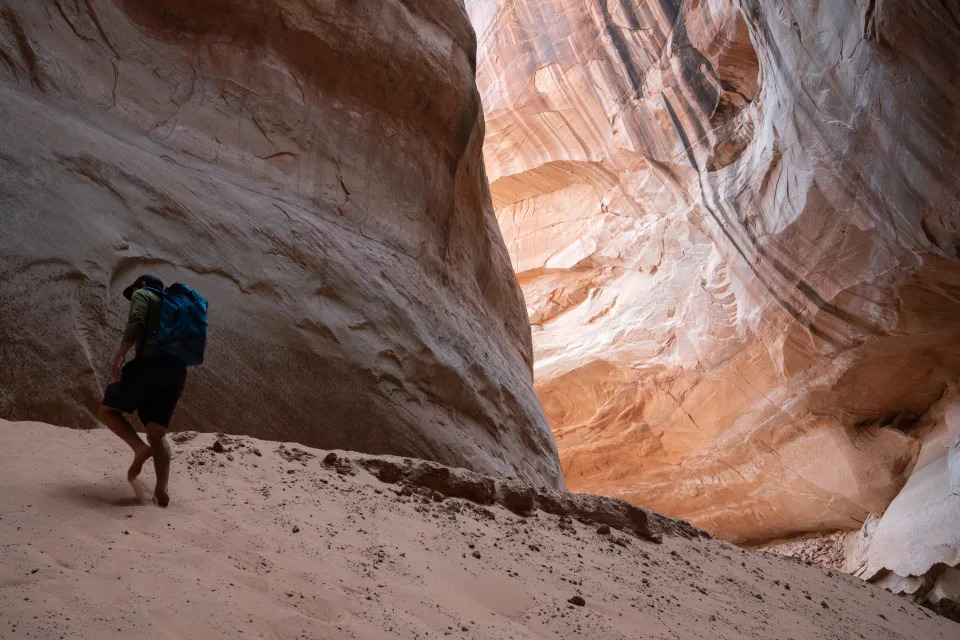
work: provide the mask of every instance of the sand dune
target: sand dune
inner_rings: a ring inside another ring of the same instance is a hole
[[[4,548],[0,570],[0,638],[281,638],[439,638],[764,638],[957,639],[960,625],[852,577],[770,554],[745,552],[718,539],[678,536],[667,527],[661,543],[542,512],[524,518],[498,505],[483,506],[414,486],[383,483],[359,464],[324,464],[326,452],[248,438],[224,437],[215,451],[215,435],[176,434],[171,506],[164,511],[148,502],[152,468],[145,471],[139,500],[124,479],[128,453],[106,430],[79,431],[42,424],[0,422],[0,448],[6,453],[0,473],[0,535]],[[579,594],[585,606],[567,602]]]

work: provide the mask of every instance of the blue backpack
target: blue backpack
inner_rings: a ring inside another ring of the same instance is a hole
[[[160,325],[156,335],[157,342],[163,352],[176,357],[189,366],[195,366],[203,363],[207,329],[207,301],[202,295],[182,283],[176,282],[162,292],[163,301],[161,310]]]

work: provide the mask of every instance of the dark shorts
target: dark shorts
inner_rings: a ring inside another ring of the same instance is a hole
[[[120,410],[126,413],[137,413],[143,424],[155,423],[168,428],[174,410],[184,388],[186,377],[186,365],[176,357],[165,355],[138,358],[123,366],[121,380],[107,385],[102,403],[106,406]]]

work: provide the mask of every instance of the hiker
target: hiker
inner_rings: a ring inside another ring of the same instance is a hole
[[[168,485],[171,451],[166,435],[172,414],[183,390],[186,378],[186,365],[183,360],[162,350],[158,341],[164,297],[163,281],[157,276],[146,274],[138,277],[135,282],[124,290],[123,294],[130,302],[129,318],[121,342],[110,371],[112,383],[107,386],[98,414],[99,418],[133,450],[134,458],[127,475],[128,481],[133,482],[140,473],[144,462],[153,456],[156,473],[155,502],[163,508],[169,504]],[[122,414],[136,412],[144,426],[149,444],[143,441]],[[135,358],[124,365],[128,351],[135,346]]]

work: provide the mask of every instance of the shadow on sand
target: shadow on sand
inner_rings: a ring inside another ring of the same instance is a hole
[[[141,481],[137,480],[128,484],[123,482],[123,488],[115,482],[112,486],[105,486],[96,484],[78,485],[62,485],[54,489],[55,494],[86,506],[99,504],[117,507],[131,507],[152,506],[151,495]]]

